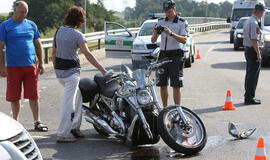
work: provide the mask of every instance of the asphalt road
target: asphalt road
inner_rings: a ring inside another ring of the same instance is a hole
[[[43,133],[33,131],[33,122],[31,112],[29,108],[27,100],[22,100],[23,107],[21,112],[20,121],[33,137],[37,143],[45,160],[53,159],[64,160],[92,160],[96,159],[115,160],[159,160],[168,159],[213,160],[247,160],[254,159],[257,143],[259,137],[264,137],[266,152],[270,150],[270,120],[269,116],[270,110],[269,106],[270,102],[269,95],[270,97],[270,68],[262,68],[256,95],[263,103],[258,106],[250,105],[246,107],[243,103],[245,67],[244,51],[233,51],[233,45],[228,42],[229,34],[227,29],[200,35],[195,37],[196,43],[196,49],[200,50],[201,59],[195,61],[191,68],[184,69],[184,86],[182,94],[182,104],[196,112],[203,121],[206,127],[208,136],[208,141],[206,146],[197,156],[188,157],[175,153],[161,141],[157,145],[133,148],[114,138],[104,138],[98,135],[90,124],[83,120],[81,130],[86,134],[86,138],[71,144],[60,144],[56,143],[56,131],[58,126],[63,89],[56,79],[54,72],[50,71],[40,77],[41,107],[41,118],[49,127],[49,132]],[[228,122],[234,122],[239,130],[243,131],[252,128],[257,128],[256,132],[249,139],[243,140],[234,140],[228,133]],[[129,57],[123,58],[108,58],[100,59],[101,63],[108,68],[118,69],[122,63],[130,65],[131,61]],[[5,79],[0,78],[0,111],[10,115],[10,108],[9,103],[5,102],[5,92],[6,84]],[[237,109],[234,111],[221,111],[225,101],[227,90],[231,90],[234,105]],[[89,63],[82,66],[82,77],[93,77],[97,70],[93,68]],[[169,104],[173,104],[172,96]]]

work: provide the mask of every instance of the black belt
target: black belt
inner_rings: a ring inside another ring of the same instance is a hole
[[[184,51],[180,49],[176,49],[178,50],[166,50],[168,51],[161,50],[160,55],[160,57],[183,57],[184,55]]]
[[[77,60],[61,59],[63,58],[56,57],[55,62],[55,69],[63,70],[67,70],[71,68],[80,68],[80,61],[79,59]]]

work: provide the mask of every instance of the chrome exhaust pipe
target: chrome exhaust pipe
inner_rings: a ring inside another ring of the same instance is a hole
[[[89,111],[86,111],[85,114],[84,118],[90,123],[91,123],[96,126],[103,130],[111,136],[117,136],[120,134],[114,130],[109,126],[107,122],[101,119],[97,116]]]

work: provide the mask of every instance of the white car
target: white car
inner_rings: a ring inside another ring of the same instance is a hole
[[[159,19],[149,19],[144,22],[141,27],[136,37],[125,27],[120,24],[113,22],[104,22],[105,40],[105,50],[107,56],[111,54],[117,55],[121,54],[122,56],[131,54],[132,64],[133,68],[139,68],[144,67],[145,63],[145,59],[149,59],[153,58],[152,53],[155,48],[159,47],[161,41],[160,36],[156,42],[152,44],[151,39],[153,33],[153,29]],[[189,36],[186,44],[183,49],[184,51],[185,67],[191,67],[191,63],[193,63],[195,59],[195,47],[194,40],[192,35],[194,32],[193,30],[189,31]]]
[[[270,65],[270,10],[267,9],[262,19],[262,27],[263,25],[262,36],[261,35],[262,40],[260,44],[259,42],[259,46],[261,51],[262,61],[261,63],[262,67],[269,67]]]
[[[42,157],[40,152],[35,142],[31,136],[24,128],[21,124],[10,117],[1,112],[0,113],[0,160],[42,160]]]

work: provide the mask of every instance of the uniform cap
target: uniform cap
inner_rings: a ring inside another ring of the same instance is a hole
[[[264,11],[265,9],[264,5],[260,3],[259,3],[255,5],[255,10],[258,11]]]
[[[175,2],[172,0],[167,0],[169,1],[165,1],[163,4],[163,9],[164,13],[165,11],[169,11],[171,9],[175,7]]]

